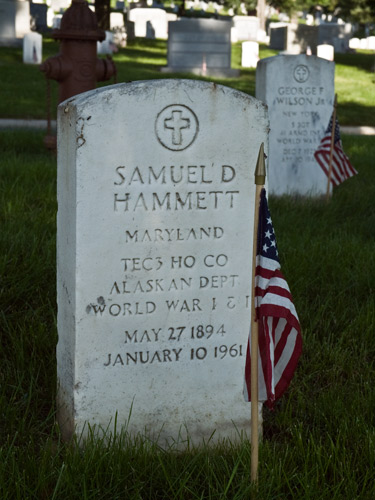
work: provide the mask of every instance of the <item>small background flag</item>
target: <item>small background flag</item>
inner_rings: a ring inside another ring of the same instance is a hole
[[[344,153],[341,140],[338,120],[336,118],[335,129],[335,136],[333,149],[331,182],[333,186],[336,186],[358,173],[351,164],[346,154]],[[332,115],[327,129],[317,149],[313,155],[327,176],[328,178],[331,142],[332,126]]]
[[[33,62],[35,63],[39,62],[38,61],[37,53],[35,45],[33,45]]]
[[[258,365],[259,385],[259,401],[264,401],[270,409],[276,400],[281,397],[287,388],[293,376],[302,348],[300,325],[288,285],[281,272],[275,236],[268,207],[265,189],[261,193],[259,219],[255,280],[255,300],[257,320],[259,324],[259,361]],[[246,401],[251,401],[251,334],[248,343],[245,370],[244,397]]]

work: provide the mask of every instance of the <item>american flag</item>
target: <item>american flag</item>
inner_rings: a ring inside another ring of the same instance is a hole
[[[275,401],[280,398],[287,388],[292,378],[302,350],[301,330],[298,318],[288,285],[280,270],[276,241],[270,214],[268,207],[265,189],[261,193],[259,217],[255,280],[255,297],[256,315],[259,327],[259,350],[258,354],[259,400],[265,402],[268,407],[272,408]],[[245,371],[244,395],[245,401],[251,401],[251,334],[248,341]]]
[[[336,186],[358,173],[351,164],[346,154],[344,153],[341,140],[338,120],[336,118],[334,132],[335,136],[334,141],[332,163],[331,181],[333,186]],[[332,126],[333,117],[331,116],[329,124],[321,141],[317,149],[314,154],[314,156],[328,178],[329,168],[329,164],[331,144]]]

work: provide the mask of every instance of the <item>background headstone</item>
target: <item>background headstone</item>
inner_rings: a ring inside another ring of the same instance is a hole
[[[128,14],[128,20],[134,22],[135,36],[138,37],[146,37],[153,38],[168,39],[168,25],[167,14],[165,10],[156,8],[136,8],[130,10]],[[147,29],[147,23],[149,23],[148,32]]]
[[[338,37],[334,37],[331,42],[333,46],[336,53],[345,53],[349,51],[349,37],[340,36]]]
[[[32,19],[33,27],[36,31],[43,32],[47,31],[48,27],[47,19],[48,5],[44,3],[38,3],[30,2],[30,15]]]
[[[333,108],[334,92],[334,63],[315,56],[307,56],[302,54],[297,56],[291,55],[281,55],[260,60],[257,67],[256,78],[256,97],[268,105],[271,126],[270,137],[269,164],[269,191],[275,195],[290,194],[310,195],[314,196],[324,194],[327,187],[327,178],[315,160],[313,155],[328,125]]]
[[[334,39],[339,38],[346,39],[349,44],[350,35],[352,28],[351,24],[328,23],[321,23],[318,28],[318,44],[332,44]]]
[[[51,0],[51,7],[54,12],[59,13],[63,13],[71,4],[71,0]]]
[[[54,16],[52,20],[52,28],[55,29],[60,29],[61,24],[62,14],[58,14]]]
[[[359,49],[360,47],[360,42],[359,38],[351,38],[349,42],[349,47],[352,49]]]
[[[101,42],[97,41],[97,54],[100,55],[112,55],[114,51],[115,46],[114,39],[114,34],[110,31],[105,31],[105,38],[106,39]]]
[[[237,37],[238,41],[249,40],[253,41],[257,41],[258,37],[259,25],[259,18],[252,16],[233,16],[233,26],[237,31]]]
[[[188,433],[193,443],[213,442],[226,437],[236,441],[249,427],[250,408],[243,398],[245,356],[250,322],[251,271],[255,187],[254,172],[260,144],[264,142],[267,153],[268,118],[265,105],[248,95],[213,83],[170,79],[115,85],[79,95],[58,106],[58,214],[57,219],[58,321],[57,369],[58,373],[58,418],[65,438],[88,429],[85,422],[113,430],[116,416],[118,430],[125,425],[131,434],[146,433],[163,444],[186,439]]]
[[[270,23],[269,27],[270,39],[270,48],[277,50],[285,50],[287,46],[287,25],[284,23],[277,23],[273,22],[275,23]]]
[[[167,22],[177,21],[178,17],[177,14],[168,12],[166,12],[166,16]]]
[[[301,24],[290,24],[270,23],[270,48],[275,49],[282,50],[289,54],[296,54],[305,53],[309,46],[313,54],[316,54],[318,45],[326,44],[333,45],[336,52],[345,52],[349,49],[349,44],[351,25],[347,24],[325,23],[318,26],[313,26]]]
[[[231,27],[231,43],[237,43],[239,41],[238,36],[238,32],[236,28],[235,27]]]
[[[242,47],[241,64],[242,67],[256,68],[259,60],[259,43],[252,41],[247,41],[242,43]]]
[[[110,15],[110,28],[113,29],[117,28],[121,28],[125,27],[124,20],[124,16],[122,13],[116,12],[111,12]]]
[[[125,20],[125,25],[126,39],[129,40],[134,40],[135,36],[135,29],[134,22],[127,20]]]
[[[318,42],[318,27],[301,24],[289,24],[287,27],[287,39],[286,50],[288,54],[297,54],[306,53],[307,49],[310,48],[312,53],[316,54],[316,49]]]
[[[331,45],[327,44],[317,45],[317,56],[324,59],[331,61],[334,61],[334,47]]]
[[[23,43],[23,62],[29,64],[41,64],[42,60],[42,36],[38,33],[34,32],[30,32],[24,36]]]
[[[221,76],[237,76],[240,72],[231,68],[231,22],[211,19],[181,19],[175,22],[169,22],[168,53],[168,67],[162,69],[162,71],[169,72],[189,72],[202,75]]]
[[[0,0],[0,45],[22,45],[23,36],[30,32],[30,3],[25,0]]]

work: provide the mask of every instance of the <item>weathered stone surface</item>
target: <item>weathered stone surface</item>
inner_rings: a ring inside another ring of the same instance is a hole
[[[59,421],[65,437],[83,432],[86,422],[112,431],[116,414],[118,429],[126,425],[131,433],[145,433],[163,444],[190,437],[196,443],[228,437],[235,440],[249,428],[250,409],[242,394],[246,348],[250,321],[250,293],[254,204],[254,171],[260,144],[267,144],[268,122],[266,106],[250,96],[216,84],[189,80],[161,80],[115,85],[79,95],[59,105],[58,128],[58,324],[59,338],[57,349]]]
[[[270,137],[269,170],[269,188],[271,193],[278,195],[289,193],[305,195],[320,195],[326,192],[327,178],[315,160],[313,155],[328,125],[333,108],[334,92],[334,63],[314,56],[307,56],[302,54],[297,56],[293,55],[281,55],[260,60],[257,67],[256,80],[256,97],[268,105],[271,126]]]

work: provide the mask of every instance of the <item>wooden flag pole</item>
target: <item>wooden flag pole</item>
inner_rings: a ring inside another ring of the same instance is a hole
[[[327,190],[326,197],[326,201],[328,202],[330,194],[331,182],[332,172],[333,152],[335,137],[336,114],[337,102],[337,94],[335,94],[333,109],[332,120],[331,142],[330,149],[329,167],[328,174]]]
[[[266,174],[264,156],[264,144],[262,143],[260,147],[255,173],[255,182],[256,186],[254,224],[253,245],[252,280],[251,325],[251,481],[257,484],[258,476],[259,437],[258,399],[259,401],[258,392],[258,323],[256,317],[255,292],[255,284],[256,262],[259,216],[260,195],[265,183],[265,178]]]

